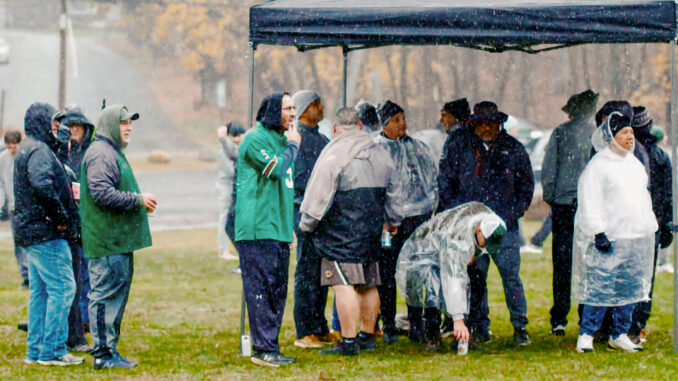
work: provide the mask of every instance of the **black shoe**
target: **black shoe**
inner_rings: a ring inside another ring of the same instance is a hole
[[[560,324],[552,328],[551,333],[555,336],[564,336],[565,334],[565,326]]]
[[[418,329],[413,329],[415,330],[411,330],[408,334],[409,340],[416,343],[423,343],[424,341],[424,336],[422,331]]]
[[[390,329],[384,328],[383,333],[383,342],[386,344],[391,344],[396,342],[399,338],[398,331],[394,329]]]
[[[376,350],[376,345],[373,334],[368,334],[362,331],[360,331],[358,335],[357,339],[360,349],[361,350],[372,351]]]
[[[473,331],[471,340],[475,342],[480,344],[483,343],[489,343],[491,340],[491,336],[489,332],[489,330],[485,330],[479,329],[478,330],[474,329]]]
[[[427,339],[427,352],[438,352],[440,348],[441,342],[441,340],[439,336],[437,337]]]
[[[252,363],[259,365],[267,366],[272,367],[278,367],[281,365],[286,365],[290,363],[282,358],[285,357],[278,353],[272,352],[256,352],[256,350],[250,359]]]
[[[24,331],[28,332],[28,322],[26,321],[20,321],[17,326],[18,329]]]
[[[517,344],[521,346],[529,345],[532,343],[529,337],[529,335],[525,327],[514,328],[514,338]]]
[[[328,354],[351,355],[358,355],[360,351],[360,347],[358,339],[353,339],[351,343],[347,343],[343,338],[342,341],[332,348],[319,351],[322,355]]]
[[[20,290],[29,290],[30,287],[29,280],[25,279],[20,286]]]

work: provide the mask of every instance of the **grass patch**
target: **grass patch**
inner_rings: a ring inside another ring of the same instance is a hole
[[[666,274],[658,275],[648,341],[644,352],[635,354],[608,353],[603,345],[597,345],[593,354],[577,354],[574,350],[578,333],[576,311],[571,312],[566,337],[557,338],[550,335],[548,310],[551,306],[551,254],[523,255],[521,274],[528,300],[529,329],[534,345],[520,349],[513,343],[511,327],[499,276],[493,264],[488,279],[492,328],[495,337],[484,352],[472,352],[467,356],[459,356],[447,349],[440,354],[427,354],[423,345],[413,345],[404,337],[396,344],[388,347],[379,342],[377,350],[354,358],[317,355],[316,350],[303,350],[293,346],[295,332],[292,314],[293,296],[293,264],[290,269],[290,285],[280,342],[283,353],[297,357],[298,364],[276,369],[259,367],[238,356],[241,277],[231,272],[237,263],[218,260],[216,250],[216,232],[211,229],[154,233],[155,247],[138,252],[135,256],[135,277],[123,324],[119,348],[122,354],[141,363],[136,369],[129,371],[92,371],[92,358],[87,356],[85,365],[65,368],[24,365],[26,333],[16,330],[16,322],[26,318],[28,292],[17,289],[20,281],[9,239],[0,241],[0,336],[0,379],[165,379],[328,380],[332,379],[373,380],[405,379],[410,380],[493,379],[678,379],[678,365],[671,346],[672,278]],[[538,228],[538,222],[526,222],[527,238]],[[399,312],[405,312],[404,302],[399,300]],[[549,239],[543,253],[551,253]],[[328,302],[327,317],[331,313]],[[443,340],[447,348],[451,342]]]

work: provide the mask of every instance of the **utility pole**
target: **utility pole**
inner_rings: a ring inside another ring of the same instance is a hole
[[[65,106],[66,90],[66,39],[67,17],[67,11],[66,0],[61,0],[61,12],[59,20],[60,46],[59,76],[59,83],[58,106],[59,110],[63,110]]]

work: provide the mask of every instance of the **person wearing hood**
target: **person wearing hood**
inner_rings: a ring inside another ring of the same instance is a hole
[[[615,110],[603,124],[603,139],[608,142],[608,147],[599,151],[585,167],[578,184],[578,203],[575,219],[572,282],[572,298],[582,305],[580,332],[576,348],[577,352],[593,352],[593,335],[600,328],[606,311],[611,310],[613,323],[608,344],[609,348],[633,353],[643,348],[628,339],[634,305],[639,302],[648,300],[651,286],[655,233],[658,229],[657,220],[653,212],[651,198],[648,188],[648,177],[643,166],[633,154],[634,136],[630,118]]]
[[[313,169],[320,154],[330,140],[318,132],[318,123],[324,118],[323,105],[320,97],[315,91],[307,90],[297,91],[292,97],[298,119],[297,129],[302,139],[297,157],[294,164],[295,172],[294,180],[295,196],[294,202],[295,216],[294,223],[297,242],[297,263],[294,280],[294,317],[296,332],[295,346],[303,348],[319,348],[325,343],[334,345],[339,339],[329,332],[327,320],[324,315],[327,298],[328,287],[320,287],[320,271],[321,257],[316,253],[311,241],[304,240],[304,236],[298,229],[298,223],[301,217],[299,209],[303,201],[305,191]]]
[[[487,277],[490,257],[495,263],[500,273],[514,331],[514,339],[518,345],[527,345],[531,343],[526,327],[528,323],[526,301],[522,282],[520,278],[519,227],[518,222],[531,203],[534,189],[534,180],[529,157],[523,145],[501,126],[509,117],[499,110],[494,102],[484,101],[475,105],[468,125],[452,131],[447,141],[444,155],[440,162],[440,174],[438,178],[438,188],[440,192],[440,210],[445,210],[472,201],[482,202],[493,210],[506,224],[508,231],[502,242],[502,248],[498,255],[483,256],[468,268],[471,282],[471,304],[476,307],[470,310],[469,323],[472,328],[474,341],[478,343],[491,341],[490,332],[489,306],[487,299]]]
[[[62,140],[66,143],[60,142],[58,149],[62,163],[71,177],[74,198],[79,201],[79,179],[80,167],[84,154],[92,139],[94,130],[94,126],[84,114],[84,111],[76,104],[67,106],[65,110],[55,115],[54,120],[60,123],[57,133],[57,140]],[[78,225],[78,239],[70,243],[73,267],[76,283],[76,291],[69,317],[69,331],[67,346],[71,352],[89,352],[93,349],[88,344],[84,334],[83,324],[89,324],[87,308],[89,301],[87,294],[90,288],[89,283],[88,263],[83,254],[82,243],[80,239],[80,225]],[[81,305],[85,306],[81,311]]]
[[[593,122],[593,118],[599,94],[589,89],[583,92],[572,95],[562,109],[568,116],[568,121],[556,127],[549,140],[542,165],[542,178],[543,198],[551,208],[553,227],[552,259],[553,265],[553,305],[550,311],[551,332],[557,336],[564,336],[571,304],[570,295],[574,225],[574,218],[577,206],[577,182],[589,159],[592,146],[590,137],[596,127]]]
[[[82,242],[85,256],[89,261],[88,267],[91,287],[89,309],[90,320],[97,323],[90,325],[93,342],[94,369],[117,368],[133,368],[137,364],[124,358],[116,349],[120,336],[120,328],[131,286],[134,269],[133,262],[133,252],[152,245],[147,213],[153,211],[157,205],[155,195],[141,192],[136,179],[123,151],[130,141],[133,121],[139,120],[139,114],[130,112],[124,105],[112,105],[103,109],[99,117],[94,140],[85,153],[80,171],[81,197],[79,207],[82,224]]]
[[[457,342],[468,343],[470,338],[469,331],[464,322],[465,315],[469,314],[469,304],[467,298],[469,287],[469,278],[466,267],[472,264],[479,255],[488,253],[494,255],[498,254],[501,247],[501,241],[506,232],[506,225],[491,209],[479,202],[470,202],[434,215],[431,219],[419,226],[405,243],[399,257],[396,275],[397,286],[404,294],[409,309],[414,308],[424,309],[424,321],[429,353],[437,351],[440,345],[440,311],[453,320],[454,328],[454,335]]]
[[[389,344],[398,340],[398,332],[395,326],[396,304],[396,291],[395,274],[398,257],[403,244],[418,226],[429,219],[437,204],[437,169],[436,160],[428,146],[421,141],[407,135],[407,125],[404,111],[399,105],[387,100],[378,110],[379,118],[384,130],[374,137],[375,142],[385,149],[390,155],[396,167],[399,180],[402,184],[400,198],[402,205],[404,218],[398,229],[397,234],[393,234],[390,247],[383,248],[380,263],[380,275],[382,284],[378,287],[381,300],[381,312],[383,323],[384,342]],[[410,324],[410,340],[420,342],[424,340],[422,324]],[[421,322],[422,309],[407,310],[410,321]]]
[[[228,260],[238,260],[237,253],[232,253],[228,244],[229,239],[232,239],[227,232],[233,225],[234,212],[233,203],[235,187],[237,157],[240,144],[246,130],[237,121],[231,121],[227,125],[218,127],[217,131],[217,135],[220,145],[218,152],[218,174],[216,185],[219,196],[218,200],[219,204],[219,215],[217,229],[218,254],[221,259]]]
[[[288,93],[275,93],[264,98],[257,114],[257,125],[247,132],[240,146],[237,164],[237,193],[235,209],[235,243],[240,256],[240,265],[244,292],[247,305],[253,348],[253,354],[250,360],[255,364],[274,367],[294,363],[296,359],[281,354],[278,339],[286,301],[290,250],[289,246],[293,241],[294,165],[301,138],[293,124],[295,110],[292,98]]]
[[[673,241],[673,220],[672,165],[668,154],[657,145],[658,140],[652,133],[653,121],[648,110],[642,106],[633,107],[634,115],[631,124],[634,131],[634,136],[639,144],[642,144],[646,151],[649,159],[650,175],[650,193],[652,201],[652,206],[659,228],[655,236],[654,261],[653,269],[656,268],[659,249],[667,249]],[[633,344],[640,344],[642,331],[645,327],[651,311],[651,302],[655,277],[654,271],[649,296],[650,300],[637,303],[634,309],[631,327],[628,335]]]
[[[73,240],[77,234],[77,208],[71,196],[68,176],[53,150],[56,139],[51,130],[51,117],[57,112],[52,106],[44,103],[34,103],[27,109],[24,120],[24,127],[27,137],[20,144],[14,167],[14,188],[15,208],[12,221],[15,228],[15,243],[25,248],[29,263],[30,298],[29,296],[28,351],[24,361],[29,364],[37,362],[43,365],[70,365],[82,363],[84,359],[67,353],[66,343],[68,327],[68,313],[76,288],[71,259],[71,253],[68,242]]]
[[[335,137],[320,154],[308,184],[300,210],[302,214],[298,228],[307,236],[303,238],[312,242],[317,254],[322,257],[318,274],[322,286],[332,286],[341,327],[342,338],[336,347],[320,352],[326,354],[356,355],[362,350],[375,350],[374,332],[380,297],[376,288],[380,282],[379,242],[383,227],[395,232],[402,219],[402,192],[396,167],[388,153],[365,132],[354,109],[346,107],[338,110],[334,127]],[[360,319],[360,332],[356,333]]]

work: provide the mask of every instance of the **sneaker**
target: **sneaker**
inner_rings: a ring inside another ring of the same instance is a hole
[[[629,333],[627,335],[629,339],[633,344],[638,346],[641,345],[640,336],[640,335],[633,334]]]
[[[28,365],[32,365],[38,362],[36,361],[38,360],[33,360],[27,357],[23,359],[23,362]]]
[[[534,245],[530,243],[527,243],[527,244],[520,247],[520,253],[533,254],[541,254],[542,252],[542,248]]]
[[[328,354],[351,355],[358,355],[360,351],[360,345],[358,339],[356,338],[350,344],[344,339],[340,342],[333,348],[321,350],[320,353],[324,355]]]
[[[226,250],[225,249],[218,257],[224,260],[239,260],[239,256],[237,254],[233,254]]]
[[[327,333],[326,334],[317,336],[318,339],[321,343],[326,344],[336,344],[341,341],[341,333],[336,331],[332,331]]]
[[[237,267],[233,269],[230,271],[237,274],[241,274],[241,270],[240,267]]]
[[[130,362],[125,359],[120,355],[109,358],[95,358],[93,366],[94,370],[101,369],[110,369],[117,368],[130,369],[135,368],[136,364]]]
[[[556,325],[556,326],[552,328],[551,333],[556,336],[564,336],[565,334],[565,326],[563,325]]]
[[[665,273],[672,274],[674,273],[674,268],[672,264],[668,263],[665,264],[657,266],[656,271],[657,274],[665,272]]]
[[[89,353],[94,349],[88,344],[81,344],[74,347],[71,347],[67,346],[67,350],[70,352],[77,353]]]
[[[317,336],[312,334],[296,340],[294,341],[294,345],[301,348],[319,348],[323,347],[323,343],[321,342]]]
[[[29,290],[30,285],[29,284],[29,280],[24,280],[21,284],[19,288],[21,290]]]
[[[426,347],[427,352],[433,353],[434,352],[438,352],[440,348],[441,342],[440,336],[438,336],[434,338],[428,338],[427,341],[427,349]]]
[[[375,341],[374,336],[373,334],[368,334],[362,331],[360,331],[357,337],[358,345],[359,343],[360,350],[372,351],[376,350],[376,345]]]
[[[517,344],[520,346],[530,345],[532,343],[529,337],[529,335],[525,327],[521,327],[519,328],[515,328],[514,331],[514,338]]]
[[[286,360],[277,353],[271,352],[256,352],[256,350],[250,359],[250,361],[255,364],[272,367],[278,367],[281,365],[285,365],[290,364]]]
[[[486,332],[486,330],[478,329],[480,330],[475,330],[473,331],[471,341],[481,344],[484,343],[489,343],[491,340],[491,335],[488,329]]]
[[[399,337],[397,330],[384,328],[383,333],[383,342],[386,344],[392,344],[398,341]]]
[[[76,365],[80,364],[84,361],[84,357],[77,357],[67,353],[66,354],[49,360],[38,360],[37,362],[42,365],[49,366],[53,365],[60,366]]]
[[[24,331],[27,332],[28,330],[28,321],[20,321],[17,325],[18,330]]]
[[[416,343],[423,343],[424,341],[424,335],[422,331],[418,329],[414,329],[408,333],[409,340]]]
[[[118,360],[126,363],[132,366],[132,367],[136,367],[138,364],[137,362],[131,361],[123,357],[118,353],[116,353],[114,357],[118,359]]]
[[[581,334],[578,338],[576,348],[577,353],[582,353],[593,352],[593,336],[592,336],[585,334]]]
[[[296,362],[296,360],[294,357],[286,356],[281,353],[277,353],[276,355],[278,359],[278,361],[284,364],[291,364]]]
[[[633,344],[629,338],[625,333],[614,339],[610,338],[608,341],[608,350],[620,350],[629,353],[634,353],[642,349],[642,347],[638,347],[637,345]]]

